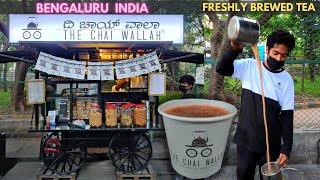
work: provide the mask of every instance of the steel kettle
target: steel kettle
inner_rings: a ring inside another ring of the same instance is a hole
[[[228,38],[233,41],[235,41],[239,43],[245,43],[254,44],[258,42],[260,31],[260,26],[258,21],[246,18],[235,16],[233,16],[230,20],[228,26]]]

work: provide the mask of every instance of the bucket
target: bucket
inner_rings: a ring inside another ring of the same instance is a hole
[[[161,105],[158,109],[159,113],[163,116],[164,125],[171,159],[172,166],[176,172],[186,177],[196,179],[209,177],[220,170],[231,123],[232,118],[236,115],[237,109],[232,105],[221,101],[200,99],[183,99],[179,100],[175,100],[169,101]],[[169,108],[180,106],[187,106],[189,105],[211,105],[225,109],[230,112],[226,115],[215,117],[184,117],[172,115],[165,112]]]
[[[239,43],[246,43],[253,44],[257,42],[258,42],[260,31],[260,26],[258,22],[258,21],[246,18],[235,16],[233,16],[230,20],[228,26],[228,38]]]
[[[281,169],[280,165],[276,162],[270,162],[265,164],[261,167],[261,171],[263,178],[263,180],[283,180],[282,172]]]
[[[265,163],[261,168],[261,172],[263,177],[263,180],[285,180],[289,179],[285,173],[284,172],[288,170],[291,170],[298,171],[298,170],[294,168],[282,167],[276,162],[267,162],[269,163]]]

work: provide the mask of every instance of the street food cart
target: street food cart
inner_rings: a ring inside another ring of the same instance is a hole
[[[183,43],[183,15],[109,15],[27,14],[11,14],[10,19],[10,43],[27,44],[36,48],[39,54],[35,64],[35,79],[28,81],[26,86],[28,103],[34,106],[34,115],[29,132],[40,132],[44,134],[41,141],[40,156],[45,166],[53,172],[60,174],[69,174],[80,169],[85,160],[88,147],[109,147],[108,155],[117,169],[127,173],[137,172],[145,169],[152,156],[152,147],[147,131],[164,130],[158,123],[158,95],[164,95],[166,78],[164,73],[161,73],[161,61],[164,57],[176,60],[181,53],[175,54],[164,48],[176,43]],[[203,61],[203,56],[199,54],[189,54],[183,53],[184,59],[191,59],[195,56]],[[16,59],[30,63],[31,60],[20,58]],[[11,57],[9,54],[4,57]]]

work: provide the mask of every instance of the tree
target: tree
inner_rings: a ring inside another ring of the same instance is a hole
[[[166,1],[152,0],[148,2],[154,14],[184,14],[184,46],[176,45],[175,44],[172,48],[177,51],[192,51],[203,52],[204,43],[203,36],[204,27],[202,23],[203,17],[203,13],[201,10],[201,1],[183,0],[170,1],[170,2]],[[181,75],[181,64],[177,61],[172,61],[167,64],[166,71],[170,78],[177,82]],[[166,84],[170,90],[175,90],[176,86],[175,82],[170,81]]]
[[[3,84],[2,88],[4,92],[5,91],[6,93],[7,89],[7,80],[8,64],[6,63],[4,64],[3,65],[3,79],[2,77]],[[3,36],[2,37],[2,43],[1,47],[0,52],[7,51],[7,50],[9,47],[8,39]],[[1,73],[0,75],[0,80],[1,78]]]
[[[318,14],[314,13],[309,13],[307,14],[282,14],[272,17],[262,28],[262,34],[265,36],[271,33],[275,29],[286,29],[292,32],[296,38],[296,46],[294,50],[290,53],[290,57],[293,57],[301,59],[314,60],[317,58],[317,53],[320,53],[320,48],[317,44],[320,38],[320,22]],[[315,65],[312,64],[307,67],[309,67],[309,71],[311,81],[315,80],[314,79],[315,73]]]
[[[15,82],[11,97],[12,97],[11,101],[12,105],[12,111],[24,112],[25,109],[24,104],[24,83],[27,71],[29,65],[23,62],[18,62],[16,63],[15,74]],[[2,32],[5,37],[8,38],[9,36],[9,31],[7,23],[7,17],[3,18],[3,16],[0,21],[0,32]],[[28,50],[37,53],[34,49],[27,45],[18,45],[15,47],[17,51],[22,50]],[[22,0],[21,3],[21,9],[24,13],[28,12],[27,0]]]
[[[311,14],[303,14],[299,16],[301,24],[301,28],[302,26],[303,28],[300,33],[300,36],[303,37],[304,42],[303,44],[305,56],[308,60],[315,60],[317,56],[315,51],[319,50],[319,48],[317,42],[319,42],[320,36],[320,22],[318,14],[314,13],[309,13]],[[315,80],[315,64],[309,65],[310,80],[313,81]]]

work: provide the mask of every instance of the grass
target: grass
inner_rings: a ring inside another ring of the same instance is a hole
[[[0,108],[7,107],[11,104],[10,103],[11,96],[10,92],[4,92],[0,91]]]
[[[159,103],[162,104],[168,101],[176,99],[181,99],[182,95],[182,93],[174,91],[167,91],[165,96],[160,96],[159,99]]]
[[[302,81],[301,77],[294,77],[295,85],[295,93],[298,94],[309,95],[313,96],[320,97],[320,76],[316,76],[315,79],[316,80],[312,82],[310,79],[305,78],[304,81],[304,92],[302,92]]]

